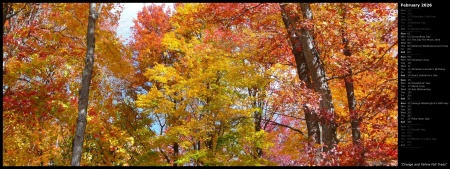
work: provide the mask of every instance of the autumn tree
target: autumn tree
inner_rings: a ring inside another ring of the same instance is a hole
[[[14,11],[21,11],[6,20],[4,28],[10,32],[4,32],[4,43],[3,48],[7,53],[3,54],[4,68],[4,123],[11,126],[4,129],[4,138],[19,139],[21,144],[4,144],[4,155],[12,158],[5,158],[5,165],[69,165],[72,147],[72,138],[66,136],[73,135],[75,127],[75,117],[73,113],[77,105],[75,91],[79,89],[80,79],[78,71],[81,72],[82,59],[86,49],[83,41],[85,37],[88,13],[84,12],[88,8],[88,4],[58,4],[46,3],[30,4],[12,3]],[[99,20],[101,26],[96,30],[98,38],[97,50],[103,57],[97,59],[94,69],[99,69],[96,74],[113,74],[118,78],[121,74],[114,70],[114,64],[118,62],[121,57],[121,44],[112,32],[112,26],[118,21],[117,14],[109,11],[116,6],[113,4],[105,4],[103,8],[104,17]],[[96,92],[99,90],[112,85],[106,81],[99,83],[105,76],[94,76],[92,85],[96,87],[90,91]],[[91,103],[95,103],[103,98],[97,99],[91,95]],[[101,94],[110,93],[110,91],[104,90]],[[121,70],[128,68],[124,63]],[[33,156],[37,158],[19,158]],[[104,85],[100,89],[97,85]],[[109,117],[105,116],[105,123]],[[110,49],[117,49],[117,51],[109,50]],[[83,160],[88,158],[84,155]],[[113,36],[106,36],[108,33]],[[102,122],[96,125],[101,126]],[[92,131],[88,129],[88,134]]]
[[[350,166],[359,165],[396,165],[397,159],[397,3],[185,3],[176,3],[173,7],[151,4],[138,11],[132,30],[131,40],[127,43],[116,32],[122,7],[118,4],[103,3],[101,12],[96,6],[89,13],[90,3],[3,3],[3,123],[3,153],[5,165],[71,165],[73,161],[77,165],[212,166],[275,165],[298,165],[307,166],[330,165]],[[73,153],[75,142],[72,136],[83,131],[76,143],[78,155]],[[77,106],[82,117],[78,119],[87,126],[77,126]],[[81,95],[88,88],[89,95]],[[91,73],[90,81],[84,76]]]
[[[90,3],[89,10],[89,17],[87,33],[87,49],[85,67],[83,71],[82,76],[81,88],[79,92],[78,114],[76,135],[73,142],[73,148],[71,166],[79,166],[80,164],[82,149],[86,127],[87,119],[86,121],[88,103],[89,91],[92,75],[94,61],[95,39],[95,33],[94,35],[96,21],[102,8],[102,3],[97,10],[95,3]]]
[[[207,18],[211,18],[200,11],[202,4],[187,4],[178,6],[177,10],[172,19],[176,26],[174,31],[169,33],[164,37],[163,42],[170,50],[181,51],[183,58],[172,66],[168,65],[164,68],[156,67],[147,71],[151,79],[168,84],[163,90],[159,89],[163,94],[154,94],[158,88],[154,87],[147,95],[140,98],[138,103],[157,112],[167,104],[154,104],[150,108],[146,100],[152,100],[158,95],[162,96],[167,95],[169,100],[174,101],[171,97],[178,98],[173,103],[176,108],[173,113],[169,111],[161,111],[169,116],[165,119],[169,133],[177,131],[184,134],[166,135],[162,138],[167,139],[171,137],[192,138],[189,142],[181,142],[177,155],[174,146],[164,151],[173,153],[173,157],[167,156],[171,163],[185,164],[190,161],[197,165],[222,165],[227,164],[224,159],[231,160],[240,149],[246,152],[246,156],[237,156],[238,159],[245,160],[245,164],[249,164],[258,153],[251,147],[226,148],[226,144],[234,144],[244,141],[264,147],[260,142],[263,137],[263,131],[251,132],[249,138],[237,137],[235,129],[244,127],[248,129],[249,125],[255,127],[255,123],[250,123],[249,111],[255,111],[250,100],[243,102],[251,105],[236,105],[238,99],[245,99],[244,91],[250,86],[257,86],[260,80],[252,82],[248,76],[253,74],[240,74],[241,70],[255,70],[248,62],[250,58],[245,47],[239,45],[239,34],[222,28]],[[176,82],[165,81],[171,76],[176,77],[181,76],[184,80]],[[203,18],[196,20],[181,20],[182,17],[192,17]],[[186,126],[199,125],[201,126],[186,131]],[[169,91],[176,89],[178,97],[172,96]],[[238,79],[249,79],[244,82],[235,81],[236,77],[246,77]],[[188,123],[184,124],[176,121],[188,118]],[[182,146],[188,144],[194,145],[193,150]],[[237,161],[233,160],[229,164],[238,165]],[[223,35],[232,37],[227,39],[222,39]],[[239,46],[242,51],[233,51]],[[170,70],[174,73],[161,73]],[[228,111],[228,117],[224,115]],[[169,120],[175,117],[175,121]],[[156,75],[164,77],[154,77]],[[187,109],[183,110],[186,105]]]
[[[63,49],[67,45],[67,39],[60,38],[59,45],[64,47],[57,46],[55,40],[58,36],[51,36],[51,32],[58,30],[58,27],[49,27],[49,21],[45,17],[58,10],[59,6],[52,4],[29,4],[13,3],[4,7],[12,9],[13,15],[6,20],[4,25],[5,31],[3,35],[4,43],[3,48],[4,78],[5,79],[3,84],[4,94],[3,100],[4,106],[4,124],[10,124],[11,127],[4,128],[4,138],[12,138],[19,139],[20,144],[4,144],[4,153],[5,157],[9,154],[17,154],[4,160],[6,165],[49,165],[59,162],[61,156],[56,152],[65,148],[65,139],[60,136],[69,129],[64,127],[64,121],[71,116],[63,118],[58,112],[64,112],[71,109],[68,106],[70,100],[66,90],[66,83],[70,78],[69,70],[63,66],[71,63],[70,59],[63,59],[69,52]],[[30,156],[29,155],[35,156],[37,158],[18,158]],[[72,54],[77,53],[75,48]],[[54,10],[43,10],[49,8]],[[53,151],[56,153],[48,153]]]
[[[302,80],[307,89],[314,91],[313,86],[307,65],[305,56],[301,49],[302,49],[300,39],[300,35],[298,35],[291,29],[295,29],[291,25],[293,20],[293,23],[297,23],[300,18],[297,13],[291,12],[288,13],[287,5],[282,3],[280,6],[282,12],[282,16],[283,22],[285,27],[291,31],[287,31],[290,42],[292,46],[292,52],[295,58],[298,77]],[[310,106],[309,108],[306,102],[303,106],[303,110],[305,113],[305,118],[307,126],[308,136],[312,144],[316,143],[321,144],[320,135],[319,123],[317,115],[318,115]]]
[[[305,3],[300,4],[304,24],[301,29],[294,26],[295,33],[300,37],[301,46],[305,57],[307,67],[311,73],[311,79],[314,85],[315,90],[319,93],[321,98],[320,105],[320,111],[319,115],[320,123],[322,127],[322,140],[325,144],[324,151],[327,152],[333,149],[337,143],[336,132],[336,125],[334,108],[331,95],[331,92],[326,81],[326,75],[324,67],[322,63],[320,63],[320,54],[316,47],[316,43],[314,39],[314,35],[311,26],[308,27],[306,23],[311,21],[313,18],[313,14],[309,4]],[[294,24],[300,24],[299,21],[290,21]],[[287,12],[281,15],[289,15]],[[292,29],[287,31],[293,31]]]
[[[340,13],[342,17],[342,21],[341,32],[343,48],[343,53],[346,57],[344,61],[347,63],[343,64],[347,67],[347,72],[350,76],[344,77],[344,82],[346,91],[348,107],[350,117],[351,121],[352,139],[353,144],[358,148],[361,148],[360,139],[360,123],[355,111],[356,111],[356,100],[354,90],[354,86],[353,82],[352,73],[351,63],[348,62],[348,60],[352,55],[352,54],[349,48],[349,44],[346,31],[345,29],[346,25],[345,21],[346,17],[347,9],[344,8],[342,4],[341,3],[340,12]],[[359,154],[359,155],[357,165],[362,165],[363,158],[362,156],[364,155],[363,151],[356,153]]]

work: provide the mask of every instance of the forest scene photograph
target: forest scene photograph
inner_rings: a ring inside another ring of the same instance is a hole
[[[398,66],[397,3],[157,3],[146,3],[134,8],[125,3],[3,3],[3,91],[2,95],[3,105],[3,166],[398,166]],[[134,17],[127,17],[126,11],[131,11]],[[124,21],[131,24],[123,26]]]

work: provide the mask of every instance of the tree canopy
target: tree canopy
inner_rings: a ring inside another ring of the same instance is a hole
[[[176,3],[171,10],[164,5],[148,4],[138,11],[133,23],[131,40],[128,44],[117,33],[118,22],[123,8],[120,4],[104,3],[95,24],[95,51],[87,114],[87,125],[84,137],[81,165],[105,166],[241,166],[292,165],[311,166],[315,165],[348,166],[397,165],[397,80],[397,3],[180,3]],[[87,49],[86,39],[89,12],[89,3],[3,3],[3,166],[71,165],[73,137],[76,131],[78,101]]]

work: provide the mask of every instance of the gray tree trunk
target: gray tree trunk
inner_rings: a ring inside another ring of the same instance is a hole
[[[336,130],[337,128],[333,103],[331,93],[326,78],[325,70],[322,63],[320,61],[320,55],[315,44],[315,42],[312,31],[306,28],[302,28],[300,33],[296,31],[297,35],[300,35],[300,39],[302,47],[303,52],[305,56],[307,65],[311,74],[312,80],[315,90],[319,93],[320,97],[320,113],[319,117],[322,129],[322,141],[325,145],[324,152],[327,152],[335,148],[337,143]],[[313,16],[311,8],[309,3],[299,3],[302,11],[303,18],[308,20],[312,20]]]
[[[96,7],[95,3],[90,3],[89,10],[89,16],[87,34],[87,50],[85,63],[85,67],[82,73],[82,77],[81,88],[79,91],[78,112],[77,126],[75,136],[73,140],[72,147],[72,155],[71,166],[79,166],[80,164],[85,132],[87,121],[86,119],[87,115],[88,102],[89,94],[89,89],[91,81],[94,64],[95,34],[94,36],[95,26],[96,20],[98,16],[98,13],[96,13]],[[101,10],[101,5],[99,10]]]
[[[288,17],[290,12],[286,8],[286,4],[281,3],[280,6],[282,13],[282,19],[288,33],[289,39],[292,45],[292,51],[296,62],[298,75],[301,81],[303,81],[308,89],[310,89],[314,91],[310,76],[309,75],[309,71],[306,63],[306,59],[303,52],[302,53],[301,47],[300,36],[295,33],[292,29],[291,23],[297,23],[299,20],[299,16],[295,14],[295,17],[291,18]],[[307,125],[308,137],[310,141],[310,145],[316,143],[320,144],[320,133],[318,120],[317,113],[311,110],[304,103],[303,110],[305,114],[305,120]]]

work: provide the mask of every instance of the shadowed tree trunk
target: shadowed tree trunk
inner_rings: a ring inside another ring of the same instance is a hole
[[[258,94],[259,90],[256,88],[248,88],[249,96],[251,96],[255,98],[255,99],[253,102],[253,107],[256,108],[260,108],[260,110],[254,112],[254,118],[255,132],[257,132],[261,131],[262,115],[262,106],[261,102],[258,98]],[[262,156],[263,152],[261,148],[255,146],[254,151],[255,151],[254,156],[255,159],[263,157]]]
[[[303,53],[304,53],[306,60],[307,66],[311,74],[311,78],[314,85],[315,90],[319,93],[320,97],[320,111],[319,118],[322,129],[321,133],[322,137],[322,141],[325,147],[322,151],[327,152],[335,148],[335,146],[337,143],[336,132],[337,126],[335,120],[335,115],[334,108],[332,100],[331,92],[328,86],[324,67],[320,60],[320,54],[316,47],[315,42],[312,31],[304,27],[299,30],[295,28],[297,35],[299,35]],[[312,20],[313,16],[311,8],[309,3],[300,3],[303,19],[308,20]]]
[[[352,73],[351,63],[349,62],[349,58],[350,58],[352,54],[350,50],[348,45],[349,41],[348,41],[344,26],[345,26],[345,24],[346,10],[341,7],[342,11],[343,26],[341,27],[342,41],[344,48],[343,53],[346,57],[345,58],[345,65],[347,69],[347,73],[350,76],[346,76],[344,79],[346,90],[347,97],[350,116],[351,117],[352,135],[353,142],[354,144],[358,143],[360,139],[359,122],[358,117],[355,111],[356,109],[356,99],[354,95],[354,89]]]
[[[291,23],[297,23],[300,18],[296,15],[290,19],[288,16],[290,15],[288,10],[286,4],[282,3],[281,2],[280,7],[282,11],[282,19],[284,24],[286,28],[288,33],[289,39],[292,45],[292,51],[296,62],[298,75],[301,81],[303,81],[308,89],[313,90],[313,85],[310,77],[308,68],[306,64],[306,59],[301,49],[300,35],[296,35],[295,31],[292,31],[293,25],[292,27]],[[310,145],[316,143],[320,144],[321,140],[320,139],[320,133],[318,120],[317,115],[314,111],[310,110],[304,103],[303,105],[303,110],[305,114],[305,120],[307,125],[308,137],[310,141]]]
[[[86,128],[87,120],[86,121],[87,115],[88,102],[89,94],[89,89],[91,81],[94,64],[95,37],[95,33],[94,35],[96,21],[102,6],[101,4],[97,13],[96,11],[96,7],[95,3],[90,3],[89,8],[89,14],[87,34],[87,50],[85,63],[85,67],[82,73],[82,77],[81,88],[79,92],[78,111],[78,116],[75,136],[73,140],[72,149],[72,153],[71,166],[79,166],[80,164],[85,132]]]
[[[321,98],[320,103],[320,115],[319,117],[322,128],[322,142],[325,144],[324,151],[327,152],[333,149],[337,143],[336,132],[337,124],[336,126],[334,108],[332,100],[331,92],[328,86],[326,79],[325,69],[320,61],[320,55],[315,44],[315,42],[312,31],[302,27],[300,35],[300,39],[302,46],[303,52],[305,56],[307,65],[311,74],[312,79],[315,89],[319,94]],[[313,16],[311,8],[309,3],[300,3],[301,8],[303,17],[306,20],[312,20]]]
[[[318,124],[322,127],[321,134],[321,140],[324,145],[323,151],[328,152],[333,149],[334,149],[337,143],[336,131],[337,127],[335,120],[335,115],[334,108],[332,100],[331,92],[328,86],[324,67],[320,60],[320,54],[316,47],[315,42],[312,31],[307,28],[303,27],[300,29],[295,25],[301,23],[301,21],[293,22],[289,24],[291,24],[293,29],[287,29],[290,35],[295,35],[299,37],[302,51],[303,55],[304,54],[306,66],[311,74],[311,80],[314,87],[315,91],[319,93],[320,99],[320,112],[318,117],[320,124]],[[312,20],[313,16],[311,8],[309,3],[300,3],[301,12],[304,20]],[[283,14],[289,17],[289,13],[285,11]]]
[[[341,29],[342,38],[342,42],[344,46],[343,54],[345,55],[345,65],[347,68],[347,72],[349,75],[344,78],[349,111],[351,123],[352,136],[352,140],[353,144],[357,149],[361,148],[360,137],[360,121],[358,116],[356,112],[356,99],[354,93],[354,89],[352,73],[351,63],[349,62],[349,58],[350,58],[352,54],[349,48],[348,43],[349,45],[349,40],[348,40],[345,28],[346,24],[345,21],[346,15],[346,11],[347,11],[341,3],[342,24]],[[360,152],[360,157],[356,157],[358,158],[357,163],[358,166],[363,164],[364,159],[363,152]]]
[[[177,166],[177,165],[176,161],[178,160],[179,148],[179,147],[178,143],[174,142],[176,143],[173,143],[174,157],[174,161],[173,166]]]

